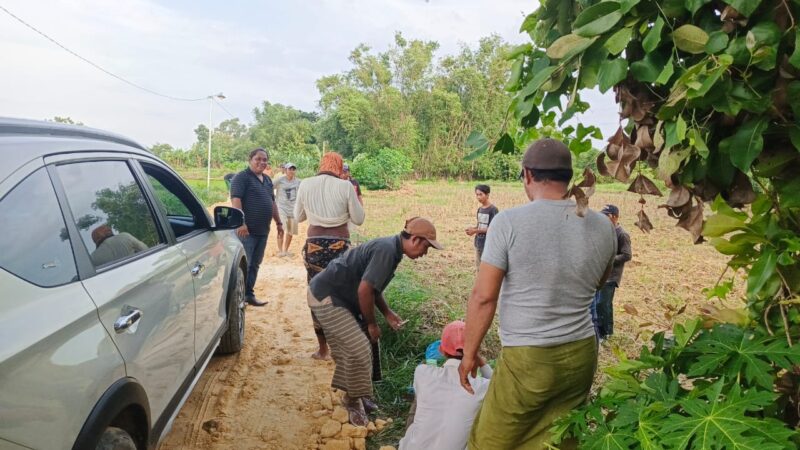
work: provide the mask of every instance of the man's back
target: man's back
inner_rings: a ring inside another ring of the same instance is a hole
[[[445,450],[462,450],[466,448],[469,431],[488,389],[492,370],[487,364],[481,368],[482,378],[469,378],[475,394],[471,395],[461,387],[458,372],[459,359],[448,359],[442,367],[427,365],[420,365],[415,369],[414,386],[416,397],[416,410],[414,416],[414,421],[399,444],[400,450],[430,449]]]
[[[598,212],[588,211],[583,219],[575,214],[575,202],[570,200],[539,200],[501,212],[495,217],[489,230],[482,261],[506,271],[499,300],[501,340],[504,346],[538,346],[547,347],[575,341],[592,336],[594,332],[589,310],[594,293],[616,252],[616,234],[610,221]]]

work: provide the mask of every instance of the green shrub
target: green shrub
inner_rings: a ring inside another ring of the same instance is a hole
[[[353,177],[357,179],[362,185],[370,189],[398,189],[402,183],[412,172],[413,168],[411,159],[401,151],[388,148],[384,148],[375,153],[363,153],[356,156],[351,165],[351,170]]]
[[[498,152],[491,152],[484,155],[476,160],[473,175],[476,179],[485,180],[502,180],[507,181],[514,180],[518,177],[520,170],[521,155],[515,154],[505,154]]]

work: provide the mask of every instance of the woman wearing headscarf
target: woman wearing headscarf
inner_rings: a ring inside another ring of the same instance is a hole
[[[322,155],[318,175],[303,180],[298,190],[294,214],[299,223],[308,220],[307,239],[302,251],[309,281],[317,274],[324,270],[331,261],[349,249],[350,245],[349,222],[360,225],[364,222],[365,213],[350,182],[341,178],[343,171],[343,159],[338,153],[330,152]],[[319,343],[319,348],[311,357],[317,359],[329,359],[329,348],[320,324],[312,312],[315,333]]]

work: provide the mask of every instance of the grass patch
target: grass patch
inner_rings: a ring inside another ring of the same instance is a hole
[[[183,178],[185,182],[207,207],[214,204],[227,201],[229,196],[228,190],[227,186],[223,180],[212,179],[210,185],[210,189],[206,189],[206,180],[192,179]]]

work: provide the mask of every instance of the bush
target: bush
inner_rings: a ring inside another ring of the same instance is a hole
[[[510,181],[518,178],[520,171],[521,154],[505,154],[498,152],[490,152],[477,159],[473,173],[473,178],[481,180],[495,180]]]
[[[411,159],[399,150],[384,148],[375,153],[363,153],[356,156],[351,165],[351,170],[353,177],[357,179],[362,185],[370,189],[398,189],[402,183],[412,172],[413,168]]]

